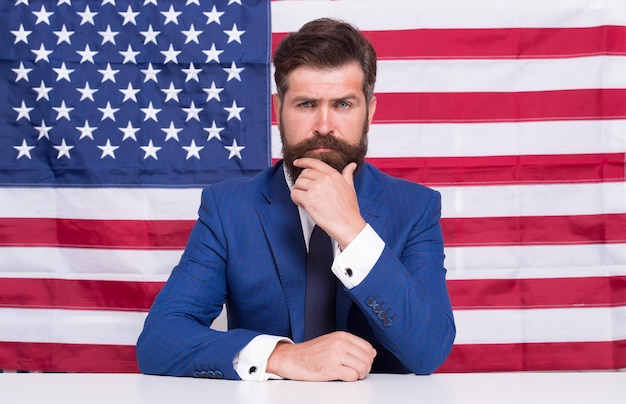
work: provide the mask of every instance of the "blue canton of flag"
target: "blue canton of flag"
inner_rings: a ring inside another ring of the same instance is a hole
[[[230,177],[254,174],[270,164],[270,44],[269,1],[215,0],[158,1],[154,0],[66,0],[50,1],[16,0],[0,7],[0,184],[80,186],[98,185],[159,186],[202,186]]]

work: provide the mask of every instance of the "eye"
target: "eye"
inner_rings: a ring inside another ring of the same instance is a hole
[[[313,105],[314,104],[310,101],[305,101],[301,103],[300,102],[299,107],[304,108],[311,108]]]
[[[348,109],[350,106],[351,105],[347,102],[343,101],[339,102],[338,101],[337,107],[340,109]]]

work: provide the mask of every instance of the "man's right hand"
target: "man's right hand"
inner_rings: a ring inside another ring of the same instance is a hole
[[[324,335],[308,341],[296,344],[286,343],[279,343],[270,356],[268,360],[266,371],[287,379],[306,381],[330,381],[334,380],[353,381],[363,379],[370,372],[376,351],[369,342],[350,333],[338,331]]]

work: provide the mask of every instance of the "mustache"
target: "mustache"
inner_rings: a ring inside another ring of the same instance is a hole
[[[302,142],[297,145],[297,149],[302,152],[304,152],[319,148],[326,148],[334,150],[343,150],[346,146],[345,142],[339,140],[332,135],[329,134],[325,135],[319,135],[319,134],[314,137],[306,140]]]

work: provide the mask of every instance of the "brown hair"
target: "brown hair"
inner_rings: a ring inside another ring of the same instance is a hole
[[[365,97],[368,102],[373,95],[376,78],[376,53],[369,41],[353,26],[345,22],[329,18],[321,18],[307,23],[298,31],[290,34],[282,40],[275,51],[273,61],[275,68],[274,76],[279,97],[282,100],[287,89],[287,75],[300,66],[308,66],[316,68],[337,68],[356,61],[361,67],[364,73],[363,89]]]

